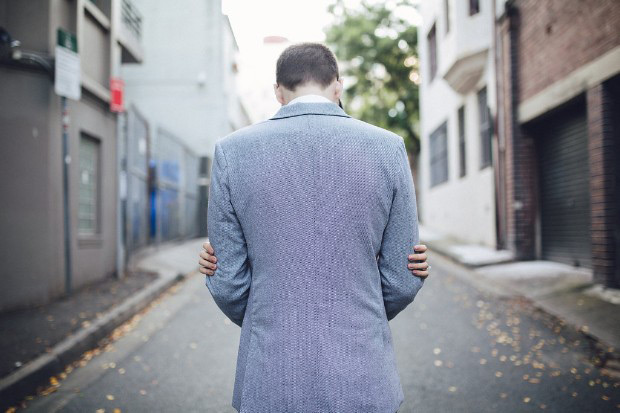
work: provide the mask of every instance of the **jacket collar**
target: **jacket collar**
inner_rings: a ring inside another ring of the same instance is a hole
[[[275,115],[269,119],[272,120],[297,116],[309,114],[335,116],[350,117],[338,104],[331,102],[302,102],[284,105],[277,111]]]

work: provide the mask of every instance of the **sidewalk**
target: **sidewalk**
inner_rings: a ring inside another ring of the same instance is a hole
[[[123,279],[109,278],[80,289],[70,296],[39,307],[8,312],[0,315],[0,327],[3,337],[0,343],[0,410],[4,411],[8,407],[19,402],[29,395],[33,395],[43,386],[49,385],[51,377],[59,375],[85,352],[97,346],[98,342],[110,334],[114,329],[137,313],[175,283],[198,269],[198,254],[204,241],[201,237],[190,240],[163,244],[159,247],[150,247],[135,255],[130,263],[127,276]]]
[[[601,285],[593,283],[591,270],[548,261],[515,261],[511,251],[498,251],[488,247],[466,244],[444,236],[420,225],[420,240],[429,247],[430,251],[439,253],[468,268],[467,274],[471,281],[479,286],[490,287],[497,294],[524,298],[540,309],[562,320],[573,327],[595,343],[605,352],[603,363],[609,358],[606,367],[618,372],[620,368],[618,353],[620,349],[620,290],[605,288]],[[432,255],[430,261],[432,266]]]

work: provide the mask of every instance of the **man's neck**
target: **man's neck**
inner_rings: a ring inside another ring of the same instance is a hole
[[[328,102],[335,103],[323,95],[316,94],[312,93],[309,94],[299,95],[289,101],[287,104],[292,104],[304,102]]]
[[[337,101],[334,101],[332,97],[328,96],[325,91],[314,87],[310,87],[306,88],[299,88],[294,95],[290,97],[289,102],[300,97],[312,95],[313,96],[320,96],[325,98],[334,103],[337,103]]]

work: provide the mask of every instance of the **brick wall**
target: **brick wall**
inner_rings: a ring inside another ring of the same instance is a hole
[[[617,0],[518,0],[514,2],[519,11],[521,24],[518,36],[519,48],[519,91],[520,101],[526,100],[556,81],[566,77],[569,73],[609,51],[620,44],[620,4]]]
[[[517,120],[517,112],[520,96],[521,71],[519,34],[521,17],[518,9],[513,9],[508,17],[499,23],[498,27],[502,49],[498,76],[501,76],[502,99],[500,103],[501,109],[504,113],[505,124],[503,132],[505,136],[506,152],[504,176],[507,203],[506,220],[506,233],[507,247],[514,252],[517,258],[522,260],[535,258],[535,193],[534,189],[535,159],[533,141],[523,130]]]
[[[506,231],[507,246],[514,251],[518,259],[531,259],[536,257],[537,177],[537,166],[534,140],[518,122],[517,109],[520,103],[620,44],[620,8],[615,0],[544,0],[515,0],[509,4],[507,15],[497,26],[502,49],[498,69],[502,89],[500,107],[505,119],[503,130],[506,146],[505,178],[504,182],[507,200]],[[620,287],[620,261],[618,252],[620,248],[620,162],[619,115],[620,81],[618,77],[586,90],[589,153],[583,155],[590,162],[592,262],[596,281],[611,287]]]
[[[512,207],[514,196],[514,176],[511,172],[513,166],[511,146],[512,142],[513,114],[512,103],[511,83],[510,46],[511,44],[509,36],[510,28],[510,21],[507,19],[503,19],[497,22],[498,42],[499,64],[497,68],[498,86],[498,95],[501,99],[498,103],[498,117],[501,111],[501,118],[503,122],[498,133],[504,137],[504,150],[502,168],[501,172],[497,171],[504,179],[500,182],[505,193],[506,201],[506,210],[498,213],[504,214],[506,223],[506,233],[499,236],[505,240],[505,248],[514,250],[515,240],[513,228],[514,226],[514,210]]]
[[[593,271],[596,281],[611,286],[620,287],[620,279],[618,275],[617,249],[618,211],[617,176],[618,150],[614,139],[618,132],[614,123],[618,108],[613,100],[618,98],[612,94],[611,82],[599,84],[587,90],[588,135],[590,170],[592,254]]]

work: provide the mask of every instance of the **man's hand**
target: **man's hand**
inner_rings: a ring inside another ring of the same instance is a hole
[[[203,245],[203,251],[200,252],[199,257],[200,255],[199,264],[200,266],[199,271],[204,274],[210,276],[214,275],[214,273],[217,267],[216,263],[217,261],[215,254],[210,242],[204,242]]]
[[[415,245],[414,248],[415,253],[408,256],[409,263],[408,267],[411,271],[413,275],[425,278],[429,275],[430,266],[427,262],[427,257],[426,252],[427,248],[425,244]],[[205,242],[203,245],[203,251],[199,253],[200,258],[199,263],[200,266],[199,271],[205,275],[212,276],[217,268],[216,264],[217,260],[213,249],[209,242]]]
[[[411,271],[413,275],[423,278],[426,278],[429,274],[430,265],[427,262],[427,256],[426,252],[427,248],[425,244],[422,244],[414,246],[414,250],[416,253],[409,255],[408,258],[409,262],[408,267]]]

